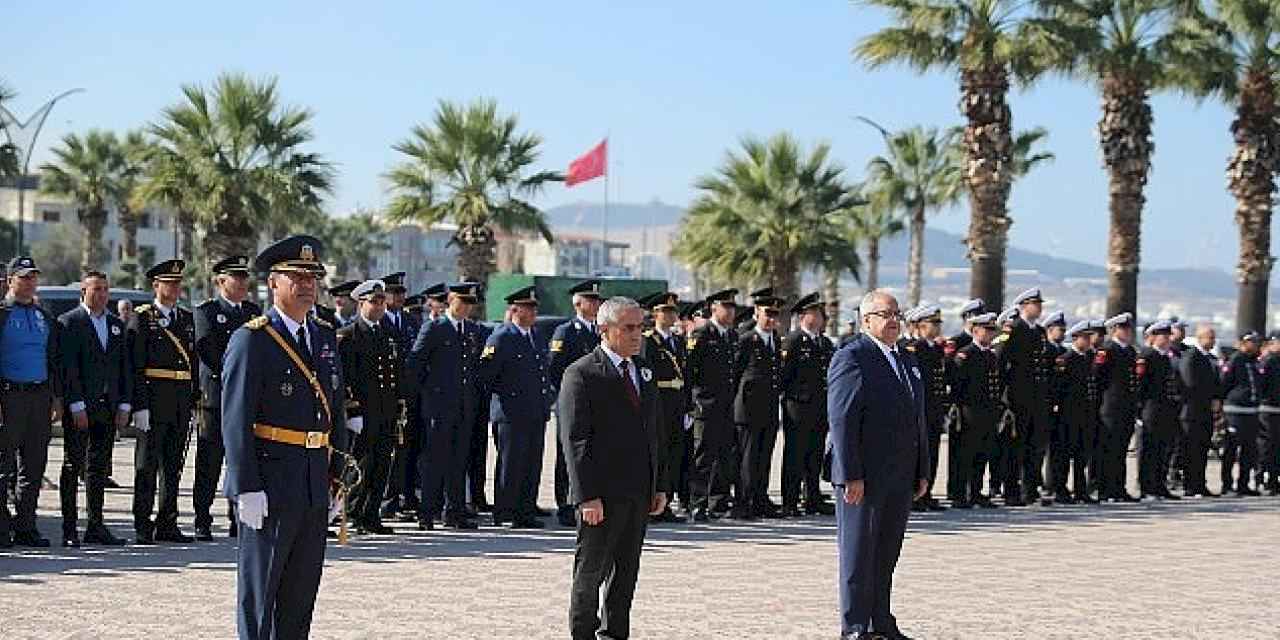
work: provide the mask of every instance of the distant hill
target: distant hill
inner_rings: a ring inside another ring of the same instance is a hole
[[[654,201],[648,204],[626,203],[610,203],[608,224],[611,229],[641,228],[647,225],[655,227],[677,224],[685,211],[682,207]],[[549,208],[545,212],[553,228],[564,227],[575,227],[589,229],[601,229],[604,221],[604,206],[600,203],[580,202]]]

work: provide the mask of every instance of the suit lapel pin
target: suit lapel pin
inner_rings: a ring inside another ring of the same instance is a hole
[[[653,377],[652,370],[646,367],[642,367],[640,371],[642,379],[646,382],[651,382]]]
[[[119,326],[114,326],[114,324],[111,328],[111,331],[112,335],[119,336],[121,332]]]
[[[225,324],[227,322],[227,318],[224,314],[220,313],[216,315],[216,321],[221,324]]]

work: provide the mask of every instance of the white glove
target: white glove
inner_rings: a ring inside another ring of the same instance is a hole
[[[240,522],[254,530],[261,530],[265,518],[268,514],[268,506],[267,495],[262,490],[240,494],[237,498],[237,515]]]
[[[134,413],[134,425],[137,430],[143,432],[148,432],[150,428],[149,417],[149,410],[141,410]]]
[[[691,429],[694,420],[692,416],[688,415],[684,415],[684,421],[683,428],[687,431]]]
[[[351,431],[357,434],[361,433],[363,429],[363,416],[358,416],[356,417],[348,418],[346,422],[346,428]]]
[[[345,499],[339,499],[336,497],[331,497],[329,507],[327,522],[331,522],[342,512]]]

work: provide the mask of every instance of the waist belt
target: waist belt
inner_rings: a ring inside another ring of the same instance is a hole
[[[671,389],[678,390],[682,389],[684,385],[683,381],[679,379],[667,381],[658,380],[656,384],[659,389]]]
[[[1271,414],[1280,414],[1280,406],[1265,405],[1261,405],[1258,409],[1260,413]]]
[[[191,373],[187,370],[177,370],[148,368],[144,370],[144,375],[148,378],[187,381],[191,380]]]
[[[5,380],[0,380],[0,387],[7,391],[31,391],[40,390],[48,386],[48,381],[32,382],[20,382]]]
[[[1258,413],[1258,408],[1255,407],[1232,405],[1225,405],[1223,408],[1224,413],[1230,414],[1251,415]]]
[[[270,441],[298,446],[310,449],[328,448],[330,440],[328,432],[318,431],[302,431],[287,429],[260,423],[256,423],[253,428],[254,434],[259,438]]]

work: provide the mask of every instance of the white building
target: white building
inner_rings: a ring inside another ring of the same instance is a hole
[[[521,240],[524,273],[532,275],[559,276],[583,276],[629,277],[632,273],[627,264],[626,254],[631,245],[625,242],[605,241],[592,236],[557,233],[551,245],[541,238]]]
[[[404,223],[391,229],[386,238],[390,248],[379,255],[375,262],[377,271],[369,277],[377,277],[401,271],[406,272],[406,287],[411,294],[419,292],[429,286],[439,282],[453,282],[457,281],[456,264],[458,248],[450,243],[457,229],[455,224],[439,224],[428,227],[415,223]]]

